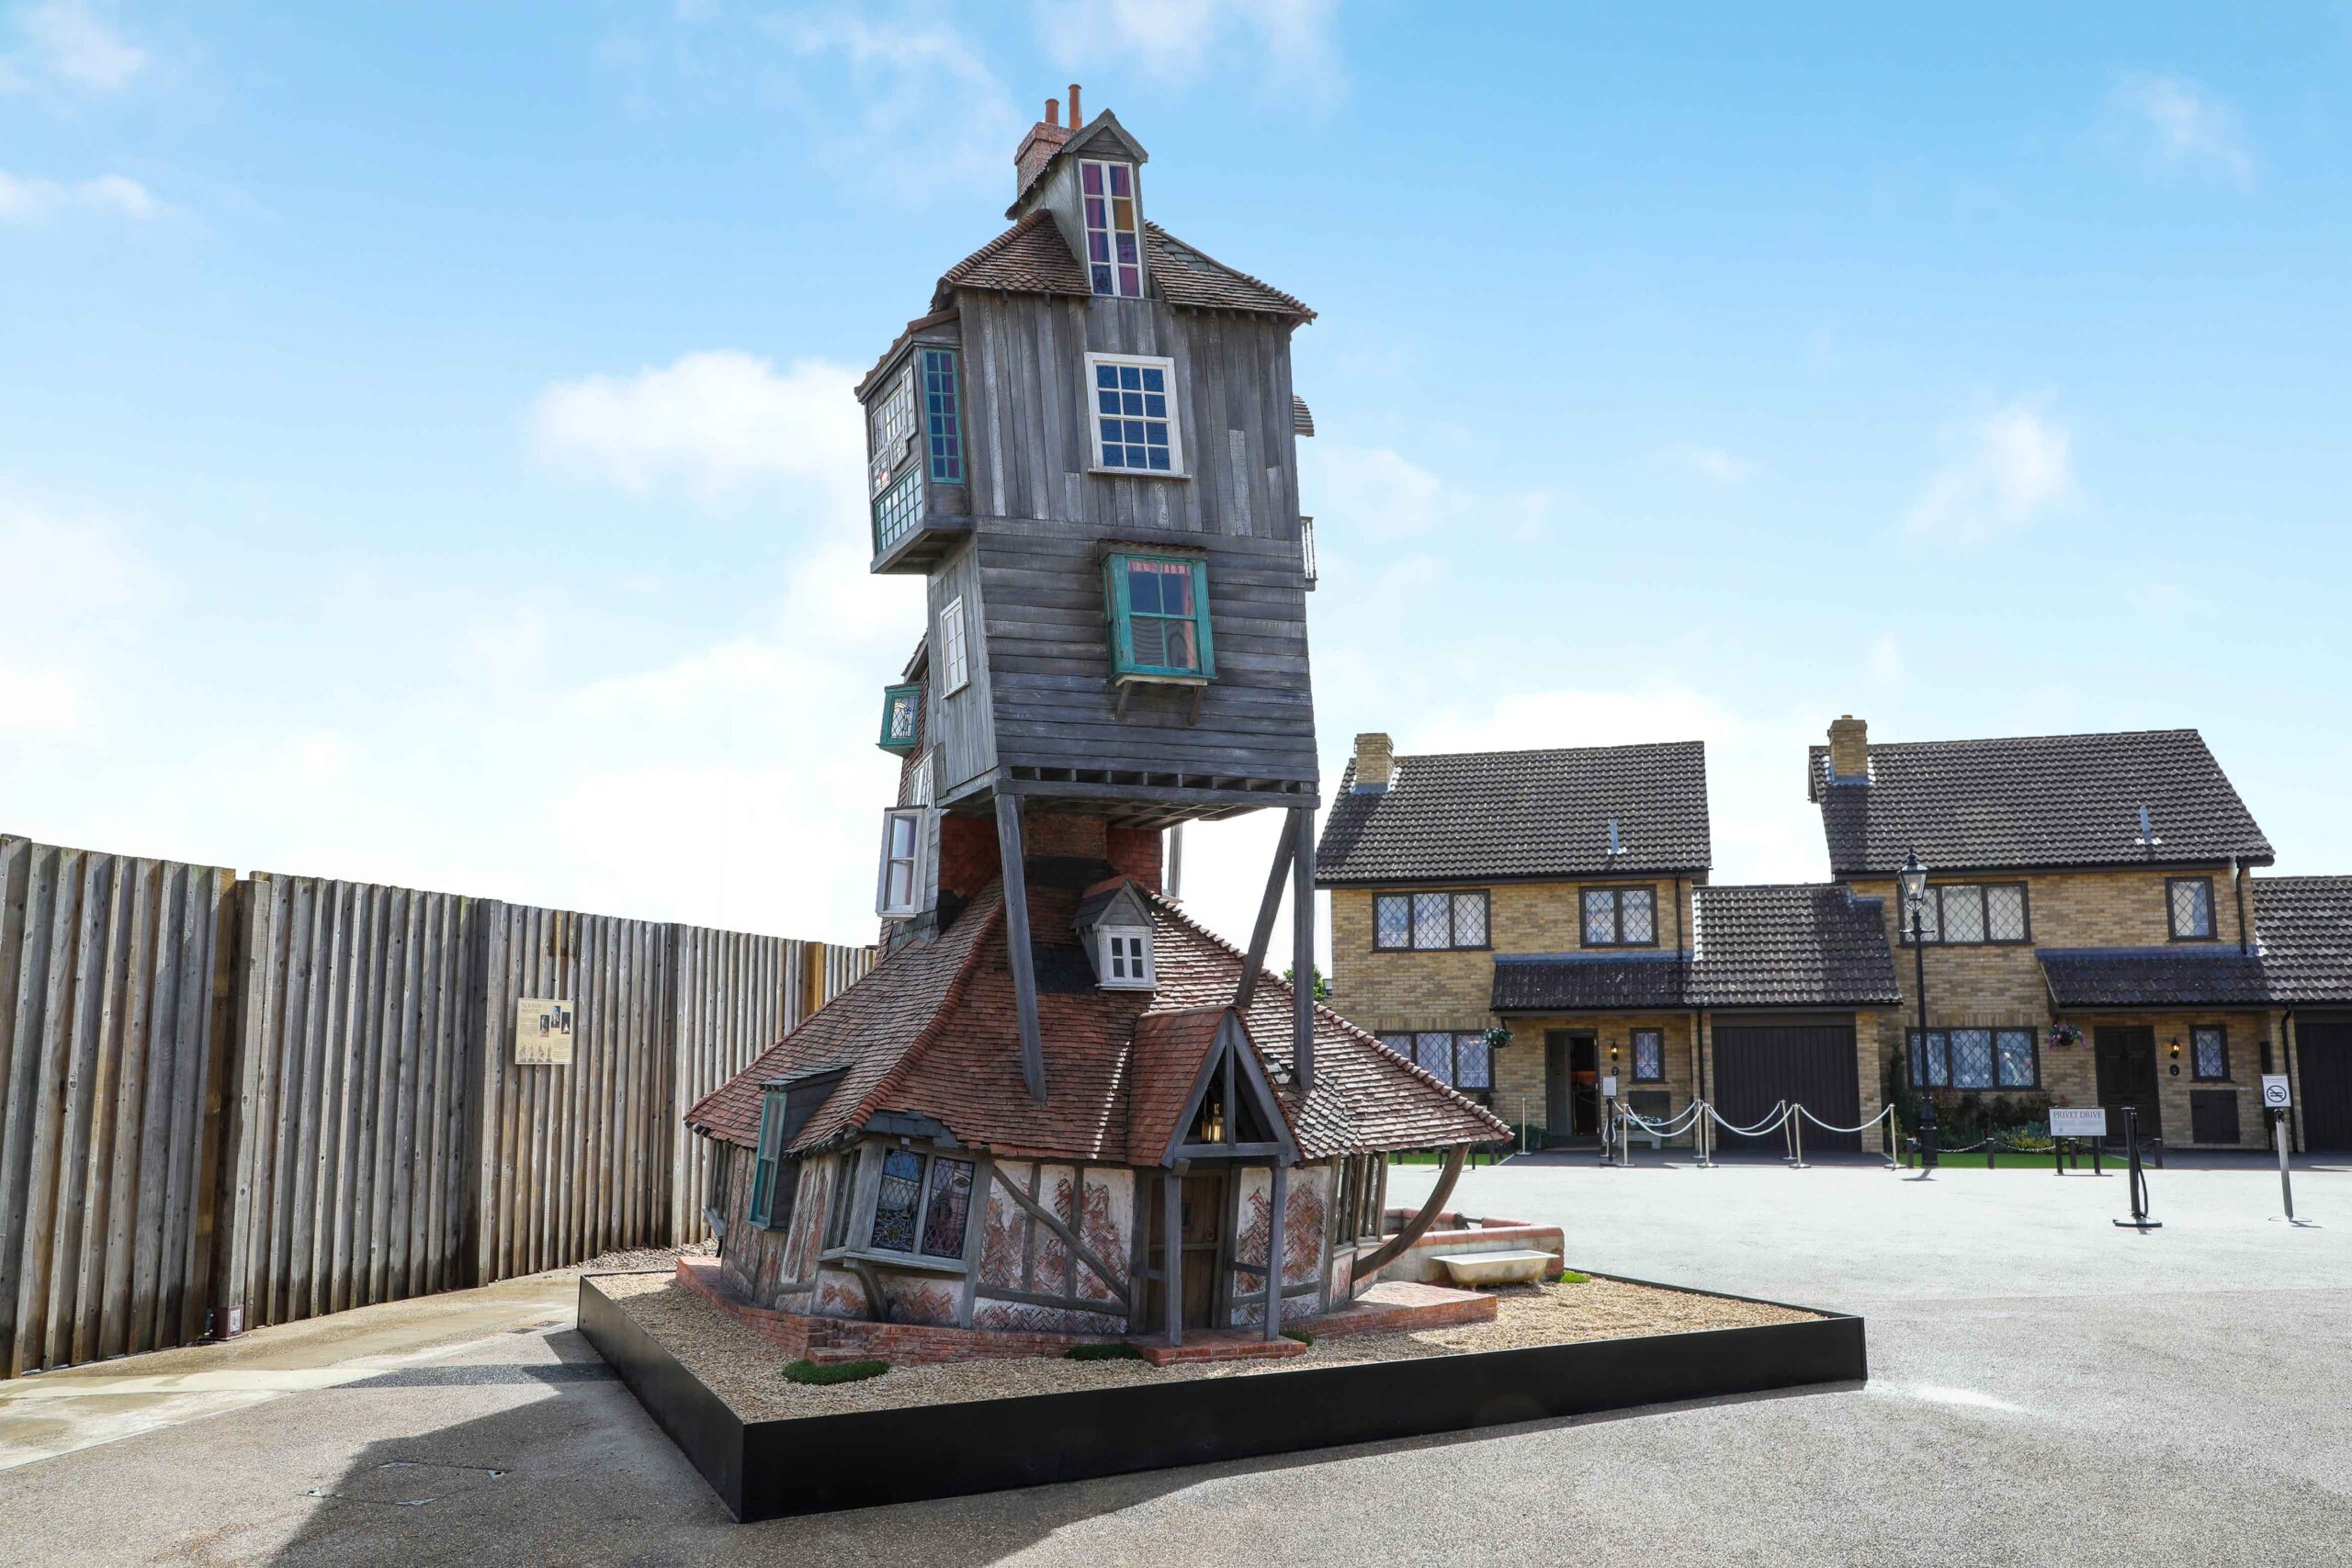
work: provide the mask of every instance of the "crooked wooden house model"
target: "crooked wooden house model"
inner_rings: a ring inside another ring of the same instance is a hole
[[[1109,112],[1082,121],[1075,86],[1065,127],[1054,104],[1020,146],[1010,227],[957,264],[858,388],[869,431],[874,571],[925,577],[927,635],[885,699],[879,743],[905,759],[897,803],[886,812],[876,889],[886,952],[870,973],[688,1113],[718,1159],[723,1283],[740,1299],[775,1312],[1017,1335],[1148,1335],[1176,1344],[1188,1330],[1263,1329],[1340,1309],[1439,1212],[1467,1146],[1509,1135],[1497,1119],[1262,968],[1283,888],[1292,888],[1296,973],[1311,973],[1317,770],[1305,607],[1313,570],[1295,455],[1307,414],[1291,389],[1290,333],[1313,317],[1302,302],[1183,243],[1145,216],[1145,150]],[[1204,931],[1162,893],[1163,835],[1185,823],[1272,808],[1286,818],[1248,951]],[[1446,1150],[1449,1167],[1427,1206],[1389,1220],[1384,1156],[1403,1148]]]

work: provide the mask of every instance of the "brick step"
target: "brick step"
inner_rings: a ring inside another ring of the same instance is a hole
[[[1259,1331],[1212,1331],[1189,1330],[1181,1345],[1172,1347],[1153,1341],[1133,1340],[1147,1363],[1157,1366],[1254,1359],[1284,1359],[1303,1354],[1308,1347],[1301,1341],[1282,1337],[1267,1341]]]

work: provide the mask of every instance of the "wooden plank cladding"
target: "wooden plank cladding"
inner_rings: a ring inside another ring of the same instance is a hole
[[[706,1176],[681,1132],[684,1110],[870,967],[871,949],[588,915],[388,886],[133,859],[0,837],[0,1376],[59,1367],[570,1264],[613,1248],[675,1245],[703,1238]],[[515,1063],[516,1003],[526,997],[573,1003],[575,1051],[568,1066]]]
[[[202,1331],[211,1205],[201,1201],[208,1154],[207,1107],[217,1096],[220,1034],[212,997],[220,918],[234,876],[223,869],[97,853],[0,837],[0,1371],[6,1375],[169,1346]]]

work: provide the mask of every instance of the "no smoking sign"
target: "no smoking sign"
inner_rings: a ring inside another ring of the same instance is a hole
[[[2290,1079],[2286,1074],[2263,1074],[2261,1077],[2261,1098],[2263,1106],[2268,1110],[2283,1110],[2290,1105]]]

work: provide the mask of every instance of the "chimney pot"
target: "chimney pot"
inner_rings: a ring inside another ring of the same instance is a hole
[[[1069,86],[1069,128],[1073,131],[1083,127],[1083,122],[1080,110],[1080,85],[1072,82]]]
[[[1867,782],[1869,774],[1868,730],[1867,722],[1844,714],[1828,727],[1830,772],[1835,779]]]
[[[1044,112],[1044,122],[1050,127],[1059,125],[1060,101],[1057,98],[1050,97],[1046,101]]]
[[[1390,737],[1383,732],[1359,733],[1355,739],[1353,792],[1363,794],[1385,793],[1392,783],[1395,770],[1393,744]]]

